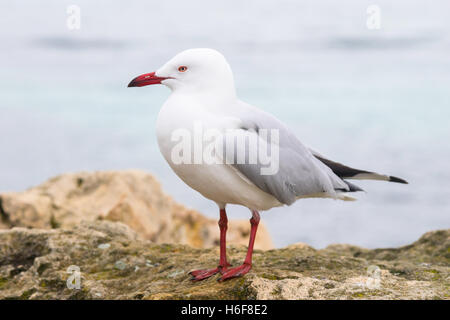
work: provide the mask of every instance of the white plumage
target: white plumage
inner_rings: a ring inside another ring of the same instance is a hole
[[[404,180],[363,170],[354,169],[328,159],[302,144],[286,126],[273,116],[238,99],[235,89],[232,71],[222,54],[212,49],[189,49],[177,55],[154,73],[141,75],[133,80],[129,86],[141,86],[162,83],[173,91],[160,110],[157,122],[157,140],[162,154],[173,170],[184,182],[207,198],[216,202],[220,208],[221,252],[220,265],[214,269],[192,271],[193,280],[202,280],[218,272],[223,273],[222,280],[245,274],[250,270],[253,245],[260,216],[257,211],[292,203],[301,198],[316,197],[353,200],[347,193],[363,190],[343,179],[378,179],[406,183]],[[225,204],[238,204],[249,208],[252,212],[250,240],[248,253],[243,265],[229,270],[225,251],[226,217]],[[254,155],[269,154],[273,157],[267,163],[260,158],[250,162],[252,149]],[[237,145],[235,141],[245,142]],[[199,132],[202,139],[197,139]]]

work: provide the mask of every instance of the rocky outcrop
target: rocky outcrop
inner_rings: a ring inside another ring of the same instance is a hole
[[[16,228],[0,231],[0,299],[225,299],[445,299],[449,299],[450,269],[450,230],[441,230],[427,233],[413,244],[399,248],[370,250],[348,245],[333,245],[320,251],[303,244],[297,244],[284,248],[265,251],[256,250],[254,256],[254,268],[244,277],[221,282],[216,281],[218,276],[199,282],[191,282],[188,270],[217,265],[218,248],[196,249],[186,245],[158,244],[143,239],[129,227],[119,222],[94,221],[82,223],[74,227],[53,229],[54,230]],[[245,255],[246,248],[242,246],[230,246],[228,252],[233,266],[241,263]]]
[[[450,230],[433,231],[426,234],[413,244],[398,248],[371,250],[349,245],[332,245],[319,251],[301,242],[282,249],[261,250],[273,248],[267,229],[262,226],[258,232],[254,257],[254,268],[245,277],[217,283],[218,275],[201,282],[192,282],[188,274],[189,270],[216,266],[218,258],[218,231],[217,222],[177,203],[164,193],[154,177],[144,172],[131,171],[66,174],[52,179],[41,185],[19,193],[0,194],[0,239],[0,299],[287,299],[450,299]],[[229,241],[228,255],[233,265],[239,265],[245,257],[249,228],[249,221],[230,221],[227,237]]]
[[[0,194],[0,228],[22,227],[31,228],[56,229],[62,227],[72,227],[77,225],[82,221],[94,221],[98,220],[119,221],[129,226],[145,239],[158,243],[171,243],[186,244],[198,248],[212,247],[218,245],[219,235],[217,220],[207,218],[195,210],[188,209],[176,202],[163,192],[159,182],[150,174],[135,170],[66,174],[56,177],[38,186],[22,192]],[[227,240],[232,244],[247,244],[250,225],[248,221],[236,221],[230,220],[228,229]],[[270,237],[266,228],[262,224],[258,231],[255,247],[261,249],[269,249],[273,247]]]

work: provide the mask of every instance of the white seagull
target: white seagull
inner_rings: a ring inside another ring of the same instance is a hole
[[[231,68],[222,54],[213,49],[200,48],[182,51],[155,72],[140,75],[130,82],[129,87],[139,87],[156,84],[163,84],[171,89],[171,93],[159,112],[156,131],[159,149],[172,169],[186,184],[217,204],[220,210],[219,226],[220,230],[220,257],[219,264],[216,268],[191,271],[193,280],[202,280],[220,272],[223,276],[218,280],[224,280],[243,275],[251,269],[253,247],[260,216],[258,212],[282,205],[289,205],[301,198],[319,197],[346,200],[354,200],[349,193],[363,190],[344,179],[367,179],[406,183],[405,179],[352,168],[330,160],[306,146],[280,121],[273,116],[242,101],[237,97]],[[250,221],[251,229],[247,255],[242,265],[232,268],[227,261],[226,252],[227,215],[225,209],[227,204],[237,204],[249,208],[252,214]],[[260,158],[256,159],[252,155],[260,156],[261,149],[272,155],[269,162]],[[194,141],[200,132],[207,133],[198,144]],[[256,141],[257,149],[248,141]],[[235,145],[235,141],[246,141],[243,143]],[[180,143],[182,137],[187,144]]]

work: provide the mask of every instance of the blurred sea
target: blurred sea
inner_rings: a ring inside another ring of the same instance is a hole
[[[172,172],[159,153],[155,136],[156,114],[169,93],[166,87],[156,86],[135,90],[125,87],[134,76],[155,70],[179,51],[195,47],[211,47],[223,52],[232,66],[239,95],[244,100],[274,114],[289,125],[303,142],[334,160],[356,167],[394,175],[407,179],[411,184],[403,185],[373,181],[357,183],[367,191],[356,203],[311,199],[299,201],[290,207],[278,208],[261,214],[278,247],[300,241],[321,248],[331,243],[350,243],[367,247],[396,246],[410,243],[429,230],[450,227],[450,21],[448,17],[450,2],[446,0],[424,1],[413,0],[368,2],[364,0],[336,1],[175,1],[38,1],[8,0],[0,2],[0,191],[18,191],[40,183],[56,174],[85,170],[140,168],[154,173],[162,183],[165,190],[178,201],[213,217],[219,216],[215,205],[184,185]],[[366,26],[366,9],[371,3],[381,7],[381,30],[369,30]],[[76,4],[81,8],[81,30],[67,30],[67,5]],[[230,218],[250,218],[248,210],[232,205],[228,210]]]

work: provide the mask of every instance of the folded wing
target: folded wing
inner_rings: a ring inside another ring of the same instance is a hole
[[[275,147],[279,153],[278,164],[278,170],[272,174],[262,174],[261,169],[268,166],[259,160],[255,163],[250,163],[248,153],[244,161],[237,158],[238,154],[246,151],[239,150],[233,145],[233,152],[230,152],[230,146],[226,144],[230,134],[224,134],[222,141],[225,145],[227,161],[244,177],[264,191],[272,195],[280,202],[286,204],[291,204],[301,197],[310,197],[322,196],[338,198],[346,200],[354,198],[342,196],[342,193],[360,191],[363,189],[343,179],[364,179],[381,180],[402,183],[407,183],[405,180],[395,177],[352,168],[330,160],[303,145],[297,137],[281,122],[272,115],[245,103],[236,116],[239,121],[239,127],[233,135],[238,135],[238,139],[245,139],[250,140],[256,138],[269,153],[274,150],[267,135],[263,137],[262,132],[264,128],[270,134],[270,130],[276,130],[278,134],[278,140]],[[244,147],[248,149],[248,142]]]

